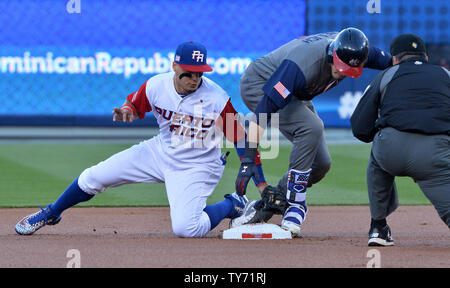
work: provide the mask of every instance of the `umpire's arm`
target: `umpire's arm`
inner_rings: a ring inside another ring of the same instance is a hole
[[[377,131],[375,124],[378,118],[378,112],[380,103],[380,84],[382,77],[384,73],[379,73],[372,81],[366,89],[362,97],[357,106],[350,119],[353,135],[360,140],[367,143],[372,142],[375,135]]]

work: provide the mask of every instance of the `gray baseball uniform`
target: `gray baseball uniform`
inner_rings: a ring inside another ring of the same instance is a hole
[[[330,169],[331,161],[324,135],[324,127],[323,122],[317,114],[311,101],[315,96],[328,90],[337,85],[339,81],[332,77],[330,60],[328,50],[329,45],[339,32],[328,32],[295,39],[251,63],[242,77],[240,83],[240,91],[243,101],[251,111],[259,113],[279,113],[279,130],[293,145],[290,157],[289,169],[304,171],[312,169],[308,184],[309,186],[320,181]],[[391,55],[371,46],[368,61],[365,66],[370,68],[385,69],[391,64]],[[279,182],[282,189],[286,189],[287,177],[287,172]]]
[[[445,68],[426,63],[426,59],[421,57],[414,57],[406,60],[386,70],[373,79],[356,108],[351,118],[353,133],[359,139],[365,142],[373,142],[371,154],[367,169],[367,182],[372,220],[383,220],[398,207],[398,196],[394,180],[395,176],[408,176],[414,179],[426,196],[435,207],[441,219],[450,227],[450,73]]]

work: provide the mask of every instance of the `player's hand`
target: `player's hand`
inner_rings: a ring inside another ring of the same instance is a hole
[[[266,182],[263,182],[263,183],[257,186],[257,188],[260,194],[262,194],[265,189],[269,186]]]
[[[260,175],[256,165],[255,160],[257,149],[255,148],[247,148],[244,156],[241,161],[241,166],[238,173],[235,184],[235,189],[238,194],[242,196],[246,194],[246,189],[251,178],[254,177],[257,182],[261,181],[260,180]]]
[[[113,113],[114,114],[113,119],[114,122],[117,121],[129,122],[130,123],[134,121],[134,117],[133,113],[129,110],[127,109],[123,109],[115,107],[114,106],[112,114]]]

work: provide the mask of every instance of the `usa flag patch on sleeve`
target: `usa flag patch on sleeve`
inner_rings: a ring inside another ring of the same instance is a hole
[[[288,97],[291,92],[279,81],[274,87],[274,88],[284,99]]]

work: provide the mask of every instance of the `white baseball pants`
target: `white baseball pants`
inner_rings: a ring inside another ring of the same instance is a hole
[[[165,183],[166,190],[169,202],[173,233],[179,237],[203,237],[210,231],[211,227],[209,216],[203,210],[206,206],[207,198],[211,195],[222,176],[224,167],[219,159],[212,163],[192,164],[194,163],[178,162],[167,158],[162,148],[160,138],[157,136],[149,140],[144,141],[114,155],[102,162],[83,171],[80,176],[78,183],[81,189],[87,193],[93,195],[104,192],[106,188],[133,183]]]

